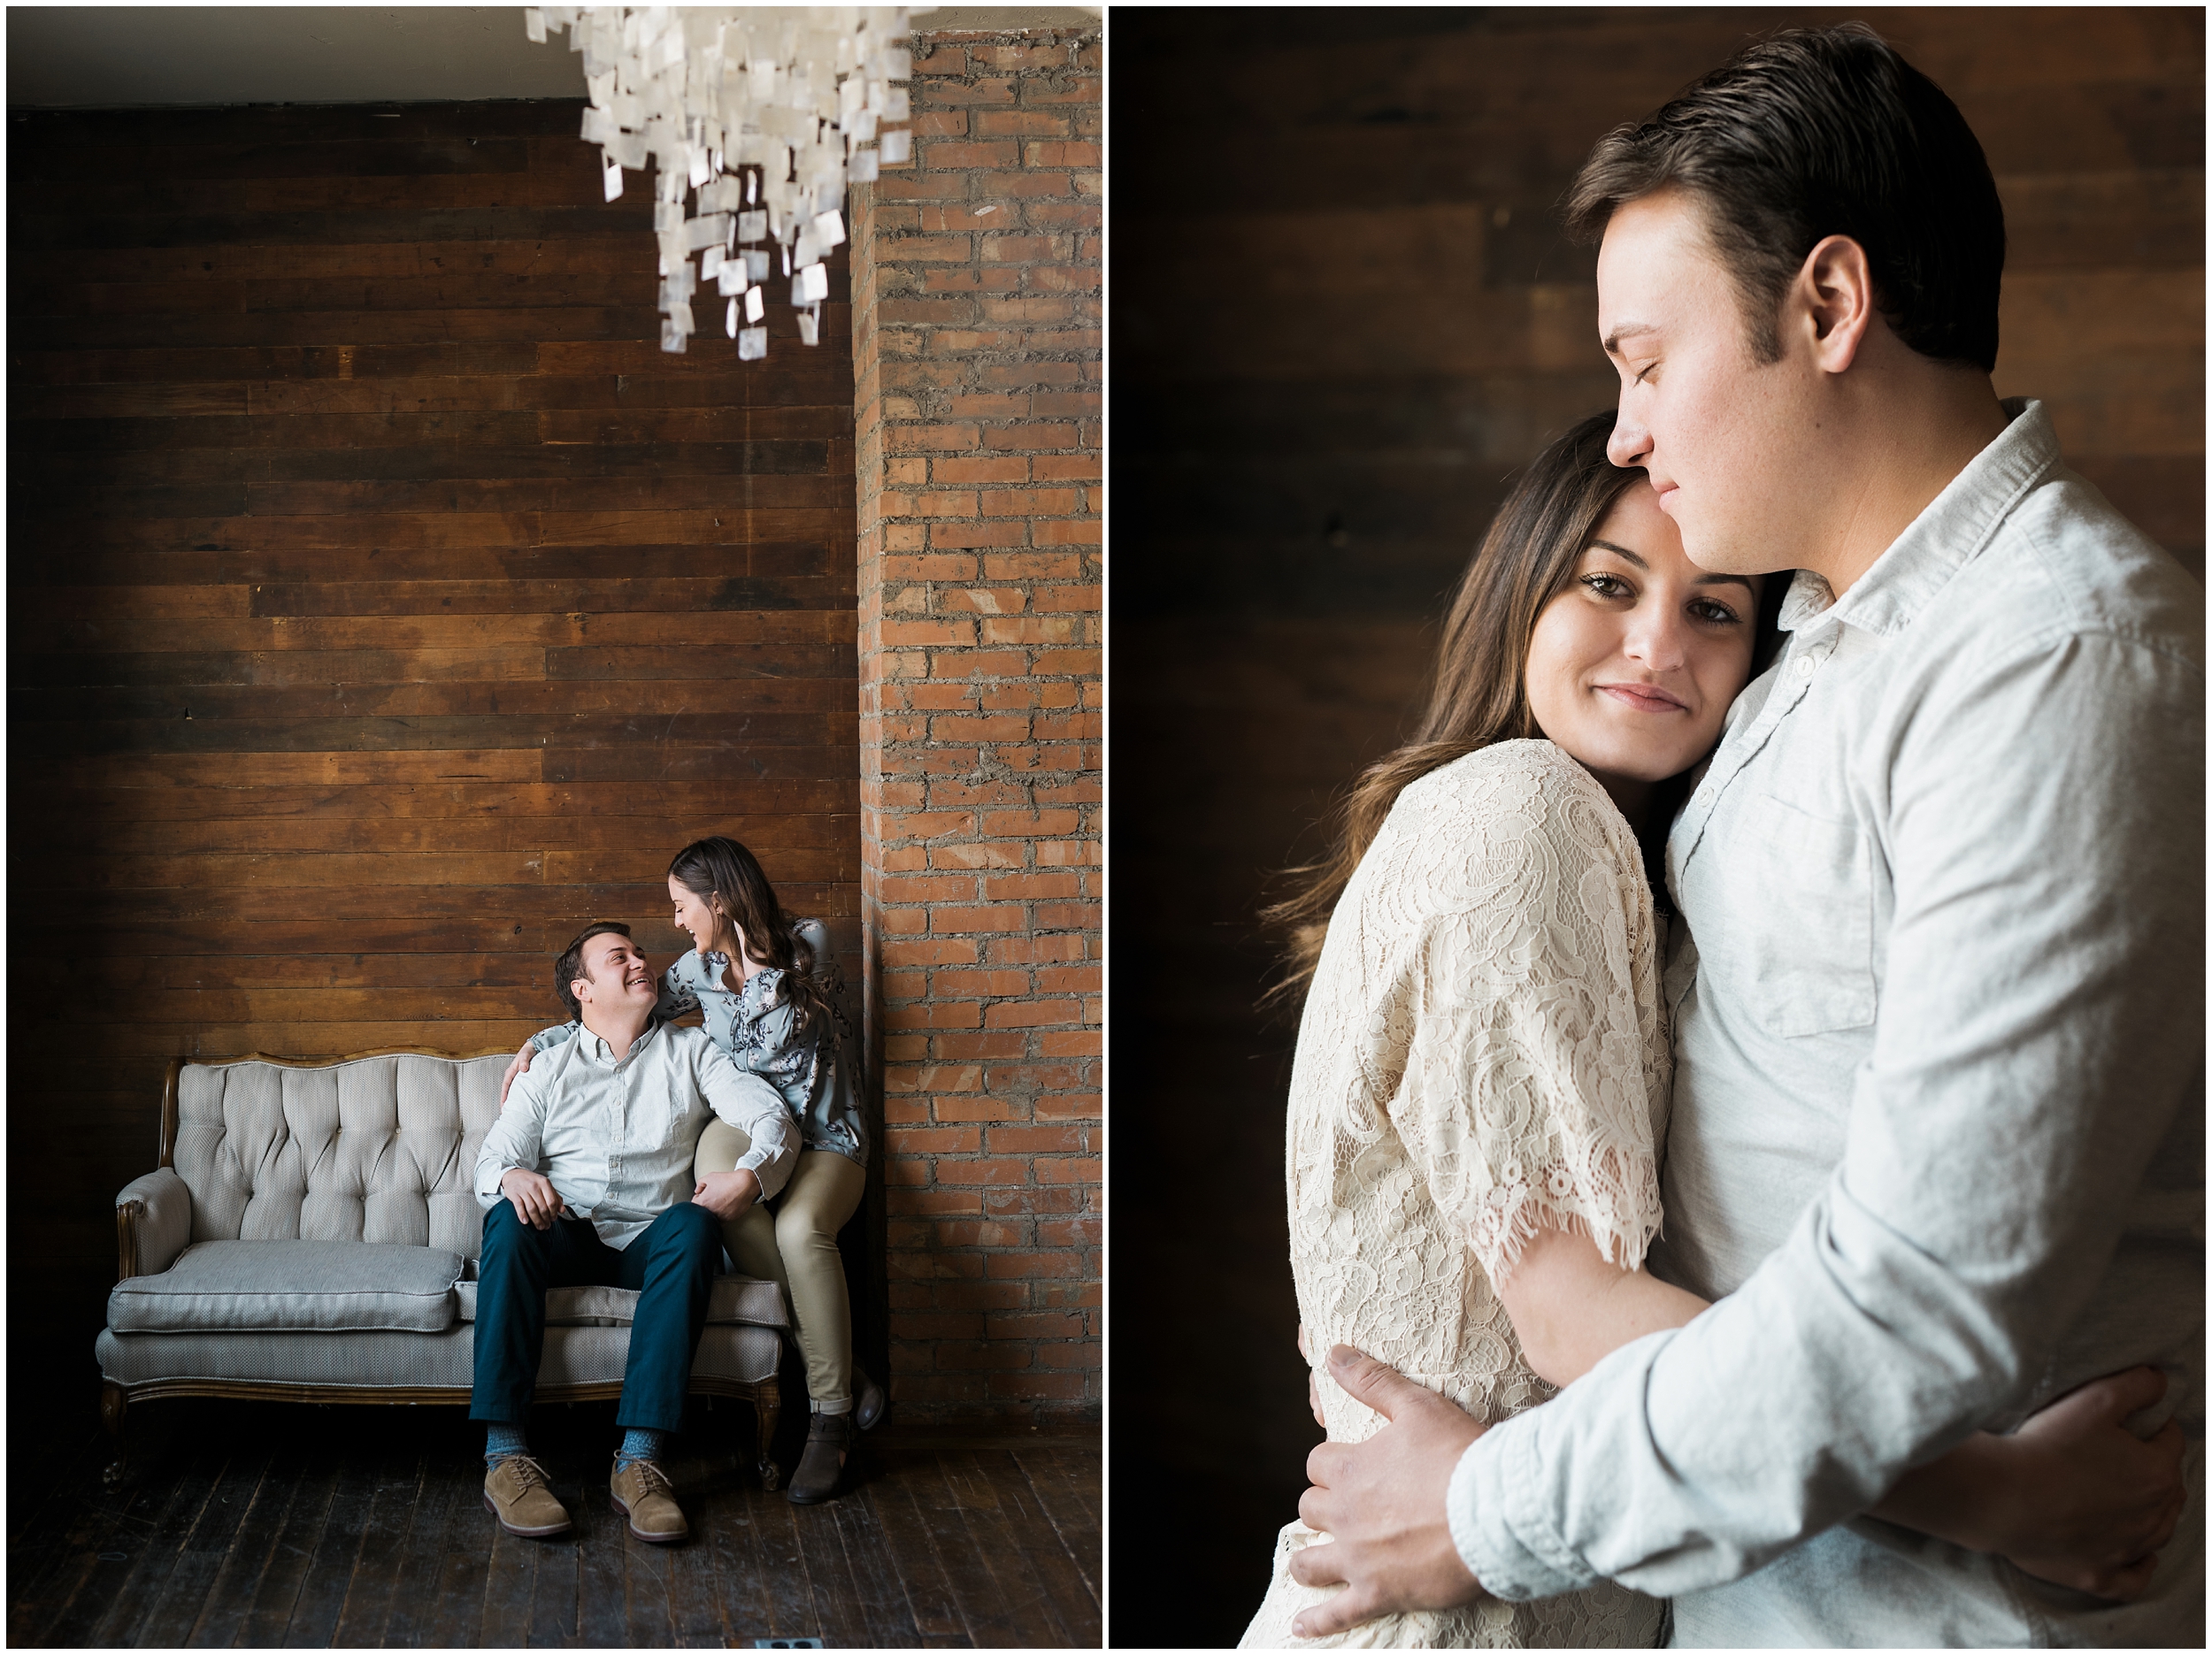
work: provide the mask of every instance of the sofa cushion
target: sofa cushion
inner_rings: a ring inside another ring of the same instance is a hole
[[[713,1282],[706,1320],[709,1325],[746,1324],[781,1329],[788,1325],[780,1291],[772,1283],[725,1274]],[[624,1326],[634,1322],[638,1291],[609,1286],[553,1287],[547,1291],[548,1326]],[[460,1321],[474,1322],[479,1281],[457,1282],[455,1291]]]
[[[307,1399],[333,1400],[328,1391],[341,1387],[373,1402],[380,1390],[414,1391],[403,1399],[420,1402],[419,1388],[445,1389],[455,1402],[467,1402],[472,1371],[473,1329],[457,1323],[442,1334],[355,1331],[321,1334],[219,1332],[122,1334],[103,1329],[95,1345],[103,1376],[126,1387],[211,1381],[273,1383],[317,1392]],[[578,1326],[548,1329],[537,1383],[540,1397],[572,1385],[621,1386],[626,1374],[627,1328]],[[691,1368],[695,1390],[702,1379],[758,1383],[775,1379],[781,1340],[773,1329],[735,1324],[705,1328]]]
[[[453,1324],[453,1285],[462,1274],[463,1260],[456,1253],[415,1245],[344,1241],[215,1241],[191,1245],[165,1272],[125,1279],[111,1291],[108,1326],[119,1333],[227,1329],[267,1331],[396,1330],[434,1333]]]

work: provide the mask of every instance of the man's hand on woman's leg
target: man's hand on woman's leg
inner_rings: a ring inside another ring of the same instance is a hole
[[[692,1199],[693,1202],[706,1208],[725,1222],[739,1219],[759,1197],[761,1187],[757,1175],[749,1169],[737,1169],[733,1171],[708,1173],[697,1176]]]

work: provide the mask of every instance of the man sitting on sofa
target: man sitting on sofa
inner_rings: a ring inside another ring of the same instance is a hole
[[[586,928],[556,962],[557,988],[580,1035],[543,1055],[514,1084],[507,1106],[481,1144],[475,1168],[475,1192],[486,1210],[477,1295],[472,1418],[488,1421],[486,1502],[509,1533],[531,1538],[567,1532],[571,1520],[527,1451],[524,1428],[542,1352],[548,1287],[607,1284],[638,1291],[618,1421],[626,1431],[611,1476],[612,1502],[641,1541],[681,1540],[688,1529],[659,1464],[663,1443],[680,1427],[688,1381],[721,1253],[720,1223],[780,1189],[796,1161],[797,1133],[777,1092],[759,1077],[741,1072],[701,1030],[652,1023],[659,984],[623,924],[600,922]],[[694,1181],[694,1153],[710,1111],[747,1135],[750,1146],[733,1170]]]

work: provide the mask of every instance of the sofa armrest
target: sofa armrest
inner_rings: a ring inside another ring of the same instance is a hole
[[[167,1270],[189,1240],[191,1226],[191,1198],[189,1189],[172,1168],[160,1168],[131,1182],[116,1198],[119,1279]]]

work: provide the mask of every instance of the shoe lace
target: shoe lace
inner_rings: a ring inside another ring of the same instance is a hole
[[[501,1464],[508,1468],[518,1485],[518,1492],[526,1492],[533,1487],[549,1487],[549,1478],[541,1465],[529,1456],[517,1453],[504,1456]]]
[[[627,1468],[636,1474],[640,1479],[641,1494],[657,1494],[672,1496],[672,1484],[666,1475],[657,1463],[649,1460],[638,1460],[630,1461]]]

